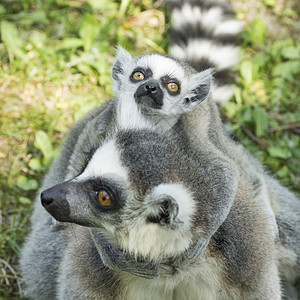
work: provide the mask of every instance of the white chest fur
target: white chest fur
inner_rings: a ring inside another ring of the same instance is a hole
[[[222,272],[220,267],[217,263],[215,259],[209,258],[207,259],[201,258],[191,266],[184,270],[181,270],[174,276],[156,279],[144,279],[125,275],[123,279],[124,279],[127,290],[123,299],[130,300],[205,300],[238,299],[237,294],[233,290],[229,295],[227,290],[222,289]]]

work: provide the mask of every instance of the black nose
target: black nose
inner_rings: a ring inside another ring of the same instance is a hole
[[[136,102],[143,105],[143,107],[147,107],[156,109],[160,109],[163,105],[163,92],[158,81],[157,83],[155,80],[151,80],[140,85],[134,95]]]
[[[64,182],[46,190],[42,192],[40,197],[42,206],[56,219],[61,222],[68,221],[68,218],[70,214],[70,209],[69,204],[66,198],[67,193],[68,195],[68,190],[71,185],[69,182]]]
[[[154,83],[147,83],[144,87],[144,88],[147,93],[151,93],[152,94],[156,93],[158,88],[156,84]]]
[[[54,199],[47,191],[47,190],[41,193],[41,202],[43,206],[44,207],[49,206],[52,202],[53,204]]]

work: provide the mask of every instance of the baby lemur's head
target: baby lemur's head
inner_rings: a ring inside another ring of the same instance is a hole
[[[147,54],[134,58],[123,48],[119,48],[116,62],[112,68],[112,76],[114,83],[113,90],[118,101],[119,109],[118,121],[121,128],[142,128],[154,126],[172,127],[182,114],[193,110],[196,106],[207,98],[210,89],[212,73],[212,68],[199,73],[187,65],[182,62],[169,57],[158,54]]]

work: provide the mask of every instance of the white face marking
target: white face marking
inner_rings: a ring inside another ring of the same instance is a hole
[[[172,78],[178,78],[179,80],[185,78],[186,75],[184,70],[177,62],[170,58],[164,56],[152,54],[148,55],[146,55],[136,59],[136,67],[139,66],[146,69],[150,68],[153,73],[153,79],[158,80],[162,77],[167,75]]]
[[[122,165],[118,151],[114,140],[110,140],[102,145],[95,153],[92,157],[86,168],[82,174],[77,177],[77,180],[82,181],[94,177],[98,177],[102,176],[106,174],[115,174],[123,178],[125,182],[128,182],[128,175],[126,169]]]
[[[124,129],[146,129],[146,128],[150,129],[154,127],[151,123],[151,122],[146,119],[141,112],[140,108],[137,104],[133,97],[132,98],[124,96],[124,98],[119,99],[117,106],[117,112],[118,118],[117,116],[118,124],[119,128]]]
[[[122,61],[122,66],[123,74],[119,74],[122,83],[125,83],[120,86],[118,82],[116,82],[113,89],[118,98],[118,107],[117,109],[118,117],[117,117],[119,128],[126,129],[140,129],[145,128],[166,130],[172,127],[178,119],[179,115],[183,113],[182,108],[182,100],[188,87],[188,81],[186,78],[185,70],[174,60],[160,55],[152,54],[136,58],[128,63],[128,58],[126,61]],[[164,76],[168,75],[169,77],[178,79],[181,83],[181,93],[177,96],[172,96],[162,87],[164,95],[164,104],[162,108],[154,111],[157,117],[155,123],[151,122],[144,116],[135,100],[134,95],[137,89],[142,82],[138,83],[134,83],[129,80],[134,68],[151,69],[153,79],[159,81]],[[119,59],[123,58],[122,50],[120,55],[118,55]]]
[[[154,188],[145,198],[141,205],[144,207],[143,211],[133,221],[129,219],[127,226],[127,235],[121,235],[119,241],[122,248],[137,256],[149,257],[154,260],[159,260],[169,256],[181,254],[191,245],[192,241],[191,231],[190,230],[192,218],[195,212],[195,205],[191,194],[185,187],[180,184],[161,184]],[[155,205],[155,200],[165,195],[168,195],[174,198],[177,202],[179,206],[178,218],[183,222],[178,228],[173,229],[157,224],[146,222],[147,217],[152,214],[156,215],[158,211],[159,207]]]
[[[184,225],[187,229],[190,225],[191,218],[195,212],[195,203],[193,199],[192,195],[183,185],[179,184],[160,184],[159,186],[155,187],[151,194],[149,196],[149,200],[147,201],[151,201],[151,199],[155,199],[159,197],[161,195],[168,195],[174,198],[178,204],[179,206],[179,212],[178,217],[183,221]]]
[[[188,106],[184,103],[184,99],[195,96],[192,91],[201,84],[206,84],[210,81],[211,75],[211,70],[204,71],[199,74],[192,74],[177,62],[171,58],[155,54],[144,55],[128,62],[128,57],[124,61],[123,49],[118,57],[122,66],[122,74],[118,74],[120,81],[116,81],[114,87],[114,92],[118,98],[117,105],[118,122],[119,128],[126,129],[139,129],[146,128],[161,131],[166,131],[173,127],[180,115],[185,113],[194,109],[196,102]],[[145,116],[141,109],[140,105],[135,102],[134,94],[138,88],[144,81],[134,83],[129,79],[132,73],[137,67],[145,70],[150,69],[152,73],[151,78],[161,83],[161,78],[165,76],[176,79],[180,82],[180,93],[177,95],[171,95],[167,92],[166,88],[161,85],[163,93],[163,106],[159,109],[150,109],[150,113],[151,117]]]

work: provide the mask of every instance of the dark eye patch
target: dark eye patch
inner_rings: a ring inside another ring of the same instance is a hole
[[[112,180],[110,180],[106,178],[94,178],[90,180],[89,180],[87,185],[90,193],[91,193],[92,197],[96,202],[94,203],[99,206],[99,191],[105,191],[109,196],[113,204],[106,208],[110,211],[114,211],[118,210],[122,205],[123,207],[123,192],[124,192],[121,186],[117,183]],[[103,208],[103,205],[100,207]]]
[[[180,94],[181,86],[179,80],[178,80],[175,78],[173,78],[168,75],[167,75],[160,78],[162,85],[167,91],[170,95],[174,96]],[[174,92],[167,88],[169,83],[174,83],[178,86],[178,90],[175,92]]]
[[[143,81],[144,80],[145,80],[151,77],[153,74],[151,70],[151,69],[148,68],[146,69],[138,67],[134,69],[130,77],[130,81],[134,83],[137,83],[141,81],[138,81],[133,78],[133,74],[137,73],[135,72],[139,72],[143,73],[144,77]]]

